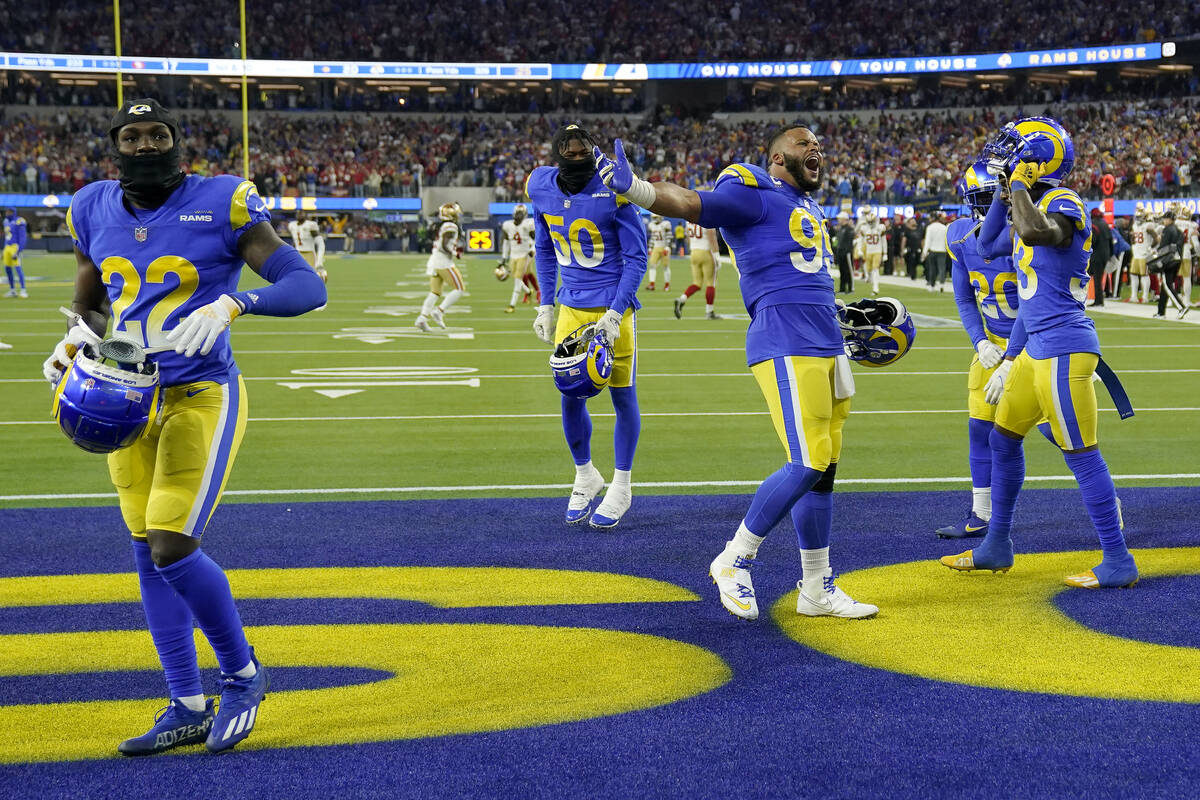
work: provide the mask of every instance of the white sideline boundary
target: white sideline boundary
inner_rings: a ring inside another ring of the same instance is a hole
[[[562,491],[572,489],[572,483],[556,484],[535,484],[386,487],[267,489],[228,490],[222,494],[227,497],[316,496],[425,493],[436,494],[466,492]],[[837,478],[838,485],[893,486],[900,484],[970,484],[970,476],[949,476],[904,479],[888,478]],[[751,488],[759,486],[761,479],[752,480],[635,482],[636,489]],[[89,499],[117,499],[115,493],[88,493],[0,495],[0,501],[47,501]],[[1161,474],[1120,474],[1112,476],[1115,481],[1171,480],[1200,480],[1200,473],[1165,473]],[[1053,483],[1058,482],[1075,483],[1074,475],[1056,475],[1026,476],[1025,482]]]

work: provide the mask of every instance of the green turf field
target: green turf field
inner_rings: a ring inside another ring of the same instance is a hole
[[[426,287],[421,256],[331,257],[328,308],[296,319],[244,317],[233,324],[233,348],[248,385],[250,423],[224,501],[565,494],[574,473],[558,419],[559,397],[547,372],[548,349],[531,333],[532,305],[504,314],[512,284],[495,281],[492,259],[469,259],[465,268],[470,294],[448,315],[449,333],[422,334],[411,326]],[[670,292],[641,293],[638,382],[643,427],[633,475],[637,493],[749,492],[782,462],[782,451],[742,354],[746,321],[731,268],[720,273],[716,309],[737,318],[705,321],[702,294],[693,297],[681,322],[673,317]],[[965,373],[972,354],[950,294],[928,294],[922,285],[884,287],[918,315],[918,337],[913,351],[890,369],[854,369],[858,386],[838,473],[839,489],[967,489]],[[0,352],[0,442],[0,504],[7,506],[110,504],[115,500],[102,458],[73,448],[49,418],[49,392],[40,377],[41,365],[65,327],[57,308],[70,302],[74,264],[70,255],[30,255],[26,259],[30,299],[0,299],[0,339],[15,347]],[[1118,485],[1195,485],[1200,423],[1200,326],[1104,314],[1095,316],[1106,358],[1121,377],[1139,414],[1121,423],[1101,388],[1101,446]],[[1059,453],[1035,434],[1027,448],[1029,486],[1065,486],[1072,481]],[[612,472],[612,408],[604,395],[592,400],[594,461],[606,475]],[[687,261],[675,258],[673,290],[686,286]]]

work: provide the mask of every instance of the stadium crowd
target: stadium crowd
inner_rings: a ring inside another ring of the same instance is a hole
[[[547,161],[546,144],[562,115],[413,117],[401,115],[268,114],[255,114],[251,121],[251,176],[266,195],[416,196],[423,185],[490,186],[497,201],[517,200],[528,170]],[[827,178],[821,199],[828,203],[842,198],[883,203],[911,202],[916,198],[950,198],[954,182],[1001,121],[990,111],[928,111],[843,117],[801,117],[820,134],[827,152]],[[1076,136],[1077,162],[1071,183],[1085,195],[1098,198],[1103,174],[1114,174],[1122,198],[1188,195],[1200,150],[1200,107],[1196,102],[1158,100],[1048,108]],[[726,164],[741,161],[759,163],[767,133],[790,115],[764,116],[738,122],[680,116],[661,106],[643,118],[595,118],[586,123],[602,142],[619,136],[633,143],[629,157],[647,178],[700,187],[712,181]],[[0,118],[0,190],[33,193],[71,193],[86,183],[116,175],[107,130],[107,111],[58,108],[45,117],[9,111]],[[230,116],[194,112],[181,114],[187,169],[198,174],[241,173],[241,130]]]
[[[449,5],[403,0],[250,0],[246,4],[250,57],[281,59],[347,59],[401,61],[461,61],[468,42],[470,61],[540,62],[687,61],[818,59],[842,57],[928,55],[1026,50],[1179,38],[1200,30],[1200,5],[1159,0],[1128,0],[1117,13],[1101,13],[1093,2],[1070,0],[1050,5],[1029,0],[983,5],[962,0],[920,0],[896,14],[870,0],[812,0],[801,10],[786,0],[722,3],[705,0],[675,0],[655,5],[623,0],[597,0],[585,7],[562,0],[467,0]],[[122,52],[141,56],[240,57],[238,5],[231,0],[207,6],[204,13],[181,15],[173,25],[150,0],[123,0],[122,11]],[[36,3],[0,0],[0,48],[13,51],[94,54],[114,53],[112,6],[106,3],[68,4],[58,0]]]

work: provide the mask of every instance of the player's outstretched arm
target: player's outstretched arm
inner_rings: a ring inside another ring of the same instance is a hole
[[[614,142],[614,154],[611,159],[596,146],[593,150],[597,171],[604,183],[623,197],[638,206],[669,217],[680,217],[691,222],[698,222],[701,210],[701,200],[697,192],[668,182],[650,183],[639,178],[634,174],[623,149],[622,141],[618,138]]]
[[[294,247],[284,244],[269,223],[264,221],[255,225],[245,232],[238,241],[239,254],[252,269],[272,285],[251,291],[237,292],[231,296],[243,307],[243,312],[272,316],[296,316],[325,304],[327,300],[325,284]]]

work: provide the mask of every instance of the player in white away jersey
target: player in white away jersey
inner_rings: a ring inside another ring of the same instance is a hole
[[[439,224],[435,232],[431,253],[426,266],[426,273],[430,278],[430,291],[423,303],[421,311],[414,323],[422,331],[430,331],[429,321],[445,329],[444,314],[465,292],[465,282],[455,262],[462,256],[460,219],[463,209],[456,203],[446,203],[439,207]],[[441,291],[447,285],[452,287],[442,299]]]
[[[669,290],[670,281],[670,247],[673,237],[672,226],[670,222],[659,215],[651,215],[648,231],[649,253],[648,270],[649,278],[647,289],[651,291],[655,290],[657,267],[661,264],[663,268],[663,291]]]
[[[527,302],[529,295],[535,291],[537,286],[531,257],[533,253],[534,243],[535,221],[527,214],[527,207],[523,204],[518,204],[514,209],[513,218],[504,222],[502,226],[503,237],[501,267],[513,277],[514,285],[510,300],[505,313],[512,313],[518,301]]]
[[[287,222],[287,229],[293,241],[293,246],[317,273],[322,279],[327,281],[327,272],[324,266],[325,242],[320,230],[319,224],[314,220],[308,219],[305,211],[298,211],[295,220]]]

